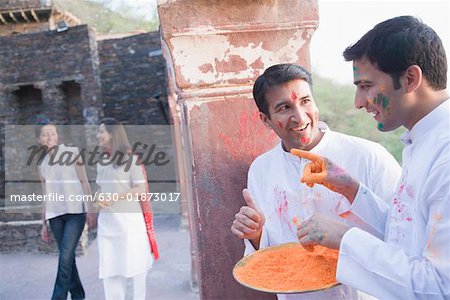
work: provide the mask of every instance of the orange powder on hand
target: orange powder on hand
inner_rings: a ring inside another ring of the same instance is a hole
[[[241,264],[238,263],[233,272],[236,279],[243,284],[256,289],[272,291],[281,293],[286,292],[314,290],[324,288],[331,285],[336,284],[336,272],[338,255],[338,251],[319,246],[314,246],[314,252],[308,252],[299,243],[291,243],[285,245],[264,249],[253,254]]]

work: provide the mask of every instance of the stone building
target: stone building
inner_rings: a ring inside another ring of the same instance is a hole
[[[87,124],[96,124],[101,117],[108,116],[114,117],[128,125],[166,125],[171,123],[167,110],[167,99],[164,58],[162,57],[159,32],[154,32],[116,36],[98,36],[94,29],[85,24],[69,13],[56,8],[50,0],[1,0],[0,5],[0,109],[1,138],[0,165],[1,170],[0,203],[0,252],[20,248],[25,250],[37,249],[36,243],[39,239],[39,214],[30,214],[25,206],[22,213],[7,214],[4,199],[5,190],[4,137],[5,125],[33,125],[38,123],[41,118],[52,120],[57,124],[82,125]]]

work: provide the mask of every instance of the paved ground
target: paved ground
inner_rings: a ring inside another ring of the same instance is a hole
[[[169,300],[182,299],[190,300],[199,299],[199,295],[190,291],[190,274],[191,270],[189,248],[189,231],[180,229],[180,216],[172,214],[168,215],[156,215],[155,220],[155,225],[161,257],[153,266],[147,278],[147,299],[158,299]],[[0,300],[21,300],[30,299],[39,300],[50,299],[56,274],[57,262],[57,256],[53,255],[33,254],[1,254],[0,259]],[[77,264],[86,293],[86,299],[99,300],[104,299],[102,282],[98,278],[98,258],[97,243],[95,240],[90,246],[86,255],[77,258]]]

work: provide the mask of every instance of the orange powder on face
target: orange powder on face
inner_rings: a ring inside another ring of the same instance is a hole
[[[266,250],[259,251],[248,258],[246,262],[239,265],[234,269],[234,275],[237,280],[243,284],[261,290],[267,290],[281,293],[285,292],[315,290],[336,284],[336,272],[338,256],[338,251],[319,246],[314,246],[314,252],[307,252],[301,245],[296,243],[292,243],[284,246],[269,248]]]

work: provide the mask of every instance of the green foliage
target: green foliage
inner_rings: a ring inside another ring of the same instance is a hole
[[[158,21],[155,16],[152,20],[147,21],[140,17],[133,16],[129,9],[125,8],[122,9],[121,13],[115,12],[101,4],[86,0],[53,0],[58,9],[68,11],[79,19],[84,23],[88,24],[96,29],[97,33],[104,34],[123,33],[137,31],[145,31],[145,32],[158,30]],[[151,15],[152,11],[147,13]]]
[[[321,120],[325,121],[333,130],[351,135],[368,139],[381,144],[401,163],[401,154],[403,146],[399,138],[401,134],[406,129],[400,128],[392,132],[380,132],[377,128],[377,123],[370,115],[366,113],[365,109],[357,110],[354,106],[354,99],[355,87],[351,85],[341,85],[333,82],[329,79],[323,78],[315,74],[314,77],[314,97],[319,107]]]

